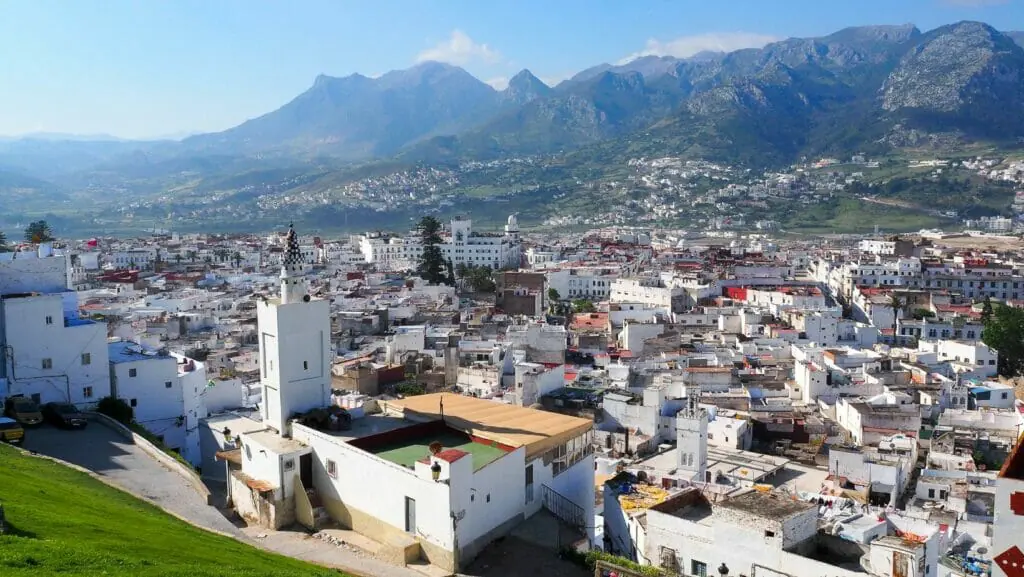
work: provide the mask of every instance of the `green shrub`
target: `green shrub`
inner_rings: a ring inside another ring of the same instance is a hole
[[[584,553],[568,548],[562,550],[560,554],[561,557],[589,570],[594,571],[597,561],[602,561],[648,577],[665,577],[665,573],[656,567],[641,565],[628,559],[621,557],[599,550],[594,550]]]
[[[97,412],[105,415],[127,426],[131,424],[134,420],[132,407],[126,401],[110,396],[101,399],[97,406]]]

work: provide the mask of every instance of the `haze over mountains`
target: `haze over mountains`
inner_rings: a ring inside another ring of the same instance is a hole
[[[410,161],[443,161],[563,152],[597,144],[604,155],[672,153],[746,164],[786,163],[806,154],[880,153],[902,147],[940,147],[958,143],[981,142],[1013,147],[1024,134],[1024,33],[999,31],[981,22],[960,22],[923,33],[912,25],[848,28],[820,38],[792,39],[726,54],[706,52],[684,59],[650,56],[620,65],[601,64],[585,70],[552,88],[524,69],[502,90],[496,90],[455,65],[428,62],[373,78],[356,74],[341,78],[319,75],[309,89],[278,109],[223,132],[191,136],[179,142],[135,142],[42,138],[0,142],[0,170],[46,179],[80,172],[154,174],[164,170],[187,170],[191,164],[237,166],[242,158],[281,163],[305,163],[324,158],[347,161],[393,158]]]

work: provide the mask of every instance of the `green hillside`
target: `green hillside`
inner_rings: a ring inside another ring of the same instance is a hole
[[[92,575],[147,577],[155,576],[222,577],[249,576],[338,576],[342,573],[261,551],[231,539],[197,529],[166,514],[157,508],[103,484],[82,473],[43,459],[26,456],[7,446],[0,444],[0,501],[4,506],[9,527],[7,534],[0,536],[0,574],[6,577],[55,575],[84,576]]]

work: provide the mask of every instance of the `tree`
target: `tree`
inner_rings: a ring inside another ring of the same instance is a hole
[[[446,280],[446,284],[450,286],[455,286],[456,282],[454,269],[450,257],[446,262],[446,269],[447,273]]]
[[[174,256],[176,263],[180,265],[180,264],[183,260],[183,256],[179,253]]]
[[[217,248],[214,252],[217,258],[218,262],[223,262],[227,261],[227,260],[230,255],[230,251],[222,248]]]
[[[561,307],[561,299],[560,294],[555,288],[548,288],[547,293],[548,305],[549,313],[553,315],[557,314]]]
[[[983,305],[981,313],[981,319],[983,324],[985,324],[992,318],[993,312],[993,308],[990,296],[986,295],[983,301]]]
[[[590,301],[586,299],[578,299],[573,302],[573,308],[574,312],[579,313],[589,313],[596,312],[596,308],[594,304]]]
[[[108,416],[125,425],[130,425],[133,421],[133,410],[131,406],[122,399],[111,396],[100,399],[97,405],[97,412]]]
[[[187,252],[187,258],[193,263],[195,263],[198,258],[198,255],[196,251],[190,250],[188,251]]]
[[[7,239],[5,234],[0,230],[0,253],[11,252],[12,250],[7,243]]]
[[[983,342],[998,351],[999,374],[1008,377],[1018,376],[1024,373],[1024,309],[1001,305],[995,307],[992,314],[985,323],[982,335]]]
[[[455,268],[455,274],[457,278],[462,279],[466,277],[468,270],[467,264],[460,262]]]
[[[232,258],[235,268],[239,268],[241,263],[243,259],[241,253],[237,251],[233,253]]]
[[[892,310],[893,316],[892,328],[893,332],[893,344],[896,344],[897,338],[898,321],[900,312],[905,308],[906,304],[899,296],[892,294],[887,305]]]
[[[446,263],[440,247],[441,241],[440,231],[441,223],[435,218],[431,216],[426,216],[421,219],[418,227],[423,249],[417,269],[417,273],[430,284],[444,284],[446,280]]]
[[[53,241],[54,239],[51,228],[45,220],[39,220],[30,223],[26,228],[24,234],[25,241],[36,244]]]
[[[493,270],[488,266],[475,266],[469,265],[466,275],[466,279],[475,292],[494,292],[496,289],[496,284],[493,279]]]

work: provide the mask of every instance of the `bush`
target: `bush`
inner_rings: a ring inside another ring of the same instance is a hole
[[[97,412],[105,415],[127,426],[131,424],[134,419],[132,407],[126,401],[110,396],[101,399],[97,406]]]
[[[595,569],[597,561],[602,561],[648,577],[665,577],[665,573],[657,567],[641,565],[628,559],[621,557],[599,550],[592,550],[586,553],[582,553],[573,549],[562,549],[560,555],[561,557],[574,563],[591,571]]]

